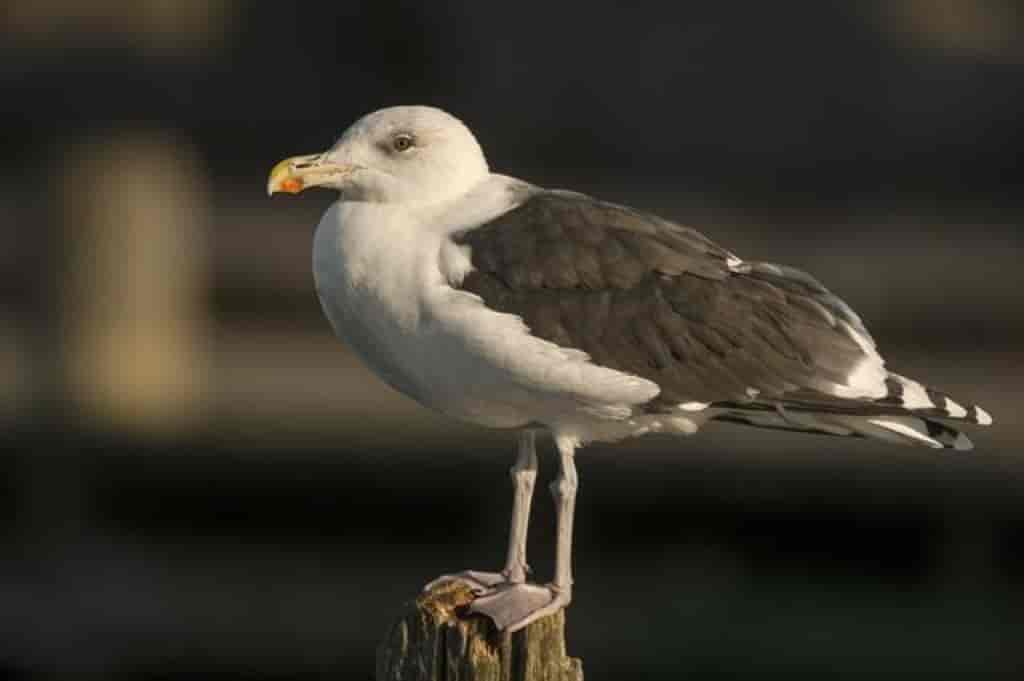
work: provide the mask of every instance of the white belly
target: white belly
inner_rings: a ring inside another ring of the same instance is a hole
[[[624,429],[616,438],[651,427],[632,420],[633,407],[656,396],[659,388],[647,380],[591,364],[583,352],[560,347],[531,335],[519,317],[489,311],[477,297],[450,286],[453,271],[468,270],[468,257],[451,244],[445,232],[421,227],[391,207],[369,204],[337,203],[328,210],[318,228],[314,243],[314,274],[321,303],[337,334],[388,384],[429,407],[464,420],[493,427],[515,427],[537,422],[564,431],[591,431],[593,423],[619,422]]]

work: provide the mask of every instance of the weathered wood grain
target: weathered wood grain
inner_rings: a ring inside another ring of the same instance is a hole
[[[446,583],[408,603],[377,650],[376,681],[583,681],[581,661],[566,656],[564,633],[565,617],[564,610],[538,621],[516,634],[499,633],[487,618],[464,612],[474,597],[466,586],[456,583]]]

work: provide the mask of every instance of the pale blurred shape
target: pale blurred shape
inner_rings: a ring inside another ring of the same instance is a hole
[[[226,36],[233,34],[228,28],[236,16],[237,0],[22,0],[8,3],[0,12],[0,34],[5,41],[16,45],[49,47],[62,46],[70,42],[108,46],[112,42],[130,46],[141,51],[188,55],[202,54],[222,47]]]
[[[976,57],[1009,61],[1024,61],[1024,41],[1022,35],[1024,16],[1017,0],[878,0],[876,7],[882,30],[894,40],[908,42],[917,47],[970,54]]]
[[[100,426],[156,433],[173,433],[197,421],[204,414],[208,366],[209,322],[207,309],[208,277],[207,237],[211,219],[207,176],[190,143],[179,137],[158,133],[117,133],[83,143],[67,153],[62,195],[68,268],[62,287],[67,376],[70,397],[88,420]]]

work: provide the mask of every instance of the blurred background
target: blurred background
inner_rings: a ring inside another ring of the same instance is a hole
[[[375,647],[404,600],[442,571],[500,566],[510,505],[511,435],[453,423],[384,388],[333,338],[315,300],[309,268],[312,229],[333,196],[265,197],[268,168],[285,156],[322,150],[356,117],[386,105],[422,102],[450,109],[474,128],[495,170],[632,204],[701,229],[743,257],[791,264],[818,275],[862,313],[894,368],[991,410],[997,426],[972,433],[979,449],[967,455],[714,425],[688,440],[649,439],[583,450],[577,524],[577,596],[569,615],[569,644],[591,679],[1019,679],[1024,668],[1023,424],[1024,250],[1024,10],[1016,0],[909,0],[641,3],[628,10],[606,3],[337,2],[261,3],[238,0],[35,0],[0,4],[0,498],[0,675],[16,679],[369,679]],[[552,571],[553,508],[543,493],[534,507],[531,562],[541,579]]]

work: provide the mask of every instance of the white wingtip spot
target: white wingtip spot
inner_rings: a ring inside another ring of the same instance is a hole
[[[677,404],[678,408],[684,411],[691,412],[701,411],[710,406],[710,403],[705,403],[693,401]]]
[[[967,416],[967,410],[962,406],[947,397],[946,396],[944,407],[949,415],[955,418],[962,418]]]
[[[745,392],[748,397],[752,399],[756,399],[760,393],[759,389],[752,387],[747,387]]]
[[[735,272],[741,271],[743,263],[741,259],[732,254],[729,254],[726,261],[726,264],[729,269]]]
[[[917,382],[898,375],[897,377],[904,389],[902,400],[904,406],[909,409],[929,409],[938,407],[929,397],[924,386]]]
[[[983,425],[987,426],[992,424],[993,420],[990,414],[986,411],[980,407],[974,406],[977,421],[979,425]]]

